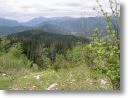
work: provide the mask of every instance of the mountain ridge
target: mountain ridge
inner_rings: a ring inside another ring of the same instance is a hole
[[[30,20],[31,21],[23,22],[21,23],[13,20],[9,20],[10,24],[7,25],[4,25],[4,23],[3,23],[4,28],[2,27],[2,25],[0,25],[0,36],[1,34],[5,34],[5,35],[12,34],[12,33],[20,32],[21,31],[29,30],[29,29],[43,29],[43,30],[46,30],[47,32],[51,32],[51,33],[60,33],[60,34],[73,34],[73,31],[75,35],[76,33],[87,32],[89,33],[89,32],[93,32],[93,30],[97,27],[97,28],[101,29],[103,32],[106,32],[106,25],[107,25],[107,23],[105,17],[87,17],[85,18],[84,16],[83,18],[74,18],[74,17],[51,17],[51,18],[45,18],[45,17],[37,17]],[[17,26],[19,26],[20,30],[17,30]],[[5,19],[5,23],[7,23],[8,19],[7,20]],[[16,23],[15,26],[13,26],[15,22]],[[12,21],[12,25],[10,21]],[[0,24],[2,24],[2,22]],[[12,26],[14,27],[12,28]],[[5,33],[4,31],[6,31]],[[4,18],[3,21],[4,21]],[[23,28],[24,25],[24,28]],[[2,30],[5,29],[5,30]],[[84,23],[84,22],[86,22]],[[14,31],[16,31],[14,32]],[[1,19],[2,20],[2,19]],[[17,24],[17,25],[16,25]],[[10,27],[11,27],[11,28]],[[3,28],[3,29],[2,29]],[[78,35],[78,34],[77,34]]]

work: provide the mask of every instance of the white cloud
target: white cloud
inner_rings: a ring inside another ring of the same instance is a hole
[[[25,21],[34,17],[38,17],[42,16],[46,17],[67,16],[72,16],[77,17],[83,14],[84,13],[86,13],[85,17],[86,16],[92,16],[99,15],[94,11],[91,9],[95,6],[97,6],[96,0],[0,0],[0,17],[15,19],[21,21]],[[107,9],[109,12],[108,6],[109,8],[108,0],[103,0],[103,2],[102,2],[106,10]]]

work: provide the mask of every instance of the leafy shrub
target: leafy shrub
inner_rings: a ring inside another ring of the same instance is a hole
[[[87,56],[85,57],[89,57],[90,58],[86,61],[93,65],[95,65],[95,69],[101,70],[100,71],[104,74],[105,74],[110,78],[113,85],[113,89],[119,89],[120,87],[120,52],[119,43],[119,39],[116,38],[116,36],[110,35],[110,36],[106,38],[102,38],[97,34],[99,33],[95,34],[95,36],[93,36],[93,40],[91,44],[90,42],[89,49],[91,49],[90,53],[85,55]],[[91,66],[90,64],[90,68],[92,68]]]
[[[81,58],[82,54],[81,56],[82,50],[82,49],[80,45],[75,46],[71,51],[70,49],[67,53],[67,58],[68,60],[73,62],[76,63],[80,61],[82,57]]]
[[[0,52],[7,52],[10,46],[11,41],[7,38],[9,37],[4,37],[0,38]]]
[[[23,54],[23,50],[21,44],[20,43],[16,43],[14,44],[9,48],[7,54],[6,52],[1,55],[0,58],[0,72],[5,72],[11,74],[16,74],[14,73],[22,70],[22,69],[26,69],[30,68],[30,67],[32,63],[29,59],[28,61],[28,58]]]
[[[15,45],[14,43],[10,49],[9,48],[9,53],[7,54],[9,54],[13,57],[19,58],[19,56],[20,58],[23,52],[23,50],[21,44],[22,43],[15,43]]]

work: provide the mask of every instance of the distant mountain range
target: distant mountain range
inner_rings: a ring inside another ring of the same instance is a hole
[[[54,33],[66,35],[75,34],[82,32],[85,32],[86,30],[86,33],[91,32],[97,27],[103,31],[105,31],[106,26],[107,22],[106,24],[106,19],[103,17],[95,17],[81,18],[65,17],[56,17],[48,18],[42,17],[39,17],[35,18],[29,21],[22,23],[19,22],[15,20],[4,19],[0,18],[0,35],[8,35],[14,33],[20,32],[33,29],[38,29],[43,30],[50,33]]]
[[[6,19],[0,18],[0,26],[11,26],[9,27],[15,26],[19,26],[21,24],[15,20]]]
[[[10,26],[0,26],[0,35],[10,35],[10,34],[24,31],[32,29],[32,28],[24,26],[12,26],[14,27]]]

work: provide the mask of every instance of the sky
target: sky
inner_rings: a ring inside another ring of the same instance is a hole
[[[97,5],[96,0],[0,0],[0,18],[4,18],[17,20],[21,22],[30,20],[31,19],[37,17],[63,17],[63,16],[78,17],[83,16],[88,17],[92,17],[102,15],[93,10],[93,7],[97,7]],[[108,0],[100,0],[101,2],[101,3],[106,11],[110,12]]]

